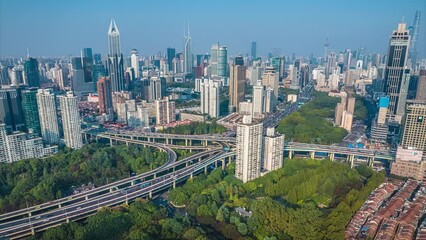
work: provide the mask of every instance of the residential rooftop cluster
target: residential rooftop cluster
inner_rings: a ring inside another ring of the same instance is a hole
[[[426,188],[414,180],[408,180],[404,182],[400,180],[392,180],[392,182],[388,180],[371,193],[367,200],[361,208],[354,216],[348,225],[345,232],[345,239],[414,239],[417,227],[426,210]],[[422,236],[419,228],[418,237]]]

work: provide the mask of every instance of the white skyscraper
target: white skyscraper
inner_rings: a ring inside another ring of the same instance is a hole
[[[140,77],[139,73],[140,73],[139,63],[138,52],[136,49],[132,49],[131,54],[131,67],[134,69],[135,77],[138,78]]]
[[[56,104],[55,100],[55,96],[52,89],[39,89],[37,95],[37,101],[39,114],[40,124],[42,135],[43,141],[49,144],[59,144],[59,129],[58,124]]]
[[[189,31],[189,26],[186,33],[185,32],[184,41],[184,53],[183,51],[184,57],[183,72],[186,73],[192,73],[193,63],[192,43],[192,42]]]
[[[236,171],[236,177],[244,182],[250,181],[260,176],[262,165],[262,158],[263,136],[262,138],[263,130],[263,123],[261,122],[257,123],[252,121],[252,117],[249,115],[243,115],[243,122],[237,125],[237,138]]]
[[[73,92],[70,91],[65,94],[67,95],[58,96],[59,101],[60,105],[63,125],[64,137],[65,143],[67,147],[74,149],[80,149],[83,145],[81,130],[80,116],[79,112],[78,103],[79,101],[77,96],[74,96]]]
[[[257,85],[253,86],[253,95],[252,99],[253,105],[253,116],[257,118],[263,116],[264,111],[265,107],[264,108],[265,89],[264,91],[265,87],[261,84],[261,81],[258,81]]]
[[[209,79],[204,79],[202,83],[200,84],[201,98],[201,113],[206,114],[213,118],[219,118],[220,114],[220,108],[219,95],[220,91],[219,87],[219,83]]]
[[[284,135],[277,134],[274,127],[267,128],[267,130],[266,135],[264,141],[264,146],[263,150],[264,152],[263,157],[264,155],[263,162],[263,169],[267,171],[271,171],[276,170],[282,167],[283,161],[284,138]]]

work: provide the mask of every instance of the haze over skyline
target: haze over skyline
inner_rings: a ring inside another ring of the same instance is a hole
[[[426,1],[420,0],[371,1],[363,0],[351,2],[334,1],[318,2],[314,1],[290,2],[274,1],[260,4],[254,1],[219,1],[211,2],[189,1],[181,2],[168,0],[160,2],[146,1],[107,2],[98,0],[88,1],[57,1],[49,0],[41,1],[19,0],[14,1],[0,0],[0,57],[25,56],[28,47],[32,56],[59,56],[78,55],[83,47],[92,47],[95,53],[107,54],[107,32],[110,21],[114,17],[120,31],[123,54],[128,55],[131,49],[136,48],[142,56],[154,55],[160,51],[164,54],[167,47],[173,47],[182,53],[184,25],[189,22],[194,54],[210,52],[211,44],[219,42],[228,47],[230,55],[249,53],[251,41],[258,41],[258,55],[263,56],[279,47],[282,55],[289,55],[294,52],[298,56],[307,56],[311,53],[317,56],[323,56],[325,38],[329,38],[330,50],[340,51],[346,48],[355,49],[366,46],[367,52],[375,52],[386,53],[390,34],[404,17],[408,27],[412,24],[416,9],[422,11],[418,44],[418,58],[426,58],[426,33]]]

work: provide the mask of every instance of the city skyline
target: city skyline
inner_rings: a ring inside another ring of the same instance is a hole
[[[211,45],[218,42],[229,48],[229,56],[250,53],[251,41],[256,41],[258,56],[264,56],[275,49],[280,49],[280,55],[289,55],[294,52],[298,56],[307,56],[312,53],[317,56],[323,56],[325,39],[328,37],[329,49],[339,51],[347,48],[356,49],[364,47],[370,52],[386,53],[385,43],[390,39],[388,33],[404,18],[408,26],[412,25],[416,9],[426,13],[426,1],[394,1],[390,3],[386,1],[358,1],[354,4],[329,1],[321,5],[315,2],[293,3],[276,3],[274,8],[252,4],[228,3],[221,1],[217,3],[198,3],[192,0],[181,5],[171,1],[158,3],[127,1],[125,6],[112,3],[106,6],[98,1],[62,1],[62,8],[57,8],[53,1],[40,1],[36,3],[29,1],[10,1],[0,0],[0,57],[25,57],[28,48],[31,56],[60,56],[79,55],[80,48],[91,47],[96,52],[107,54],[108,44],[105,40],[109,23],[113,17],[120,28],[122,51],[126,56],[130,54],[131,49],[136,48],[141,56],[153,55],[160,52],[165,55],[167,46],[176,48],[177,52],[183,52],[183,37],[186,24],[190,25],[194,53],[208,53]],[[426,47],[421,43],[426,41],[426,18],[421,18],[418,45],[418,58],[426,57]],[[212,12],[222,11],[215,21],[208,22],[199,20],[210,16],[206,9]],[[8,11],[8,9],[20,9],[20,11]],[[295,19],[299,19],[296,25],[292,25]],[[161,8],[161,16],[156,10]]]

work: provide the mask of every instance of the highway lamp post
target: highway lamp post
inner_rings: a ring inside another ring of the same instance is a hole
[[[35,234],[34,229],[32,225],[31,216],[29,209],[28,212],[28,219],[32,235],[33,235]],[[28,210],[28,203],[26,199],[25,203],[26,201],[26,206]]]

